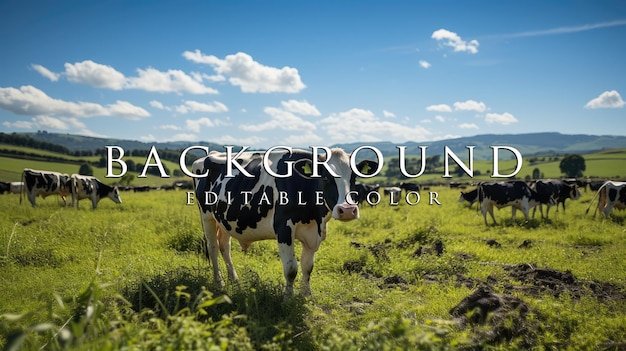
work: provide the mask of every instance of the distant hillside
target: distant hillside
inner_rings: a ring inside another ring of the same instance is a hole
[[[626,136],[603,136],[579,134],[573,135],[554,132],[547,132],[543,133],[513,134],[487,134],[430,142],[408,142],[396,144],[389,142],[361,142],[337,144],[332,146],[342,148],[349,152],[363,145],[373,146],[380,150],[384,156],[398,156],[397,145],[407,146],[407,154],[419,154],[419,146],[428,146],[426,152],[427,156],[438,155],[443,155],[444,147],[447,146],[460,157],[466,157],[467,153],[466,146],[475,146],[474,153],[474,159],[491,159],[492,153],[490,146],[502,145],[516,147],[523,156],[578,153],[588,153],[607,149],[626,148]],[[35,133],[21,133],[41,141],[61,145],[72,151],[103,149],[105,145],[116,145],[128,150],[145,150],[154,145],[159,149],[183,149],[189,146],[196,145],[208,146],[212,150],[223,150],[223,145],[209,142],[164,142],[150,143],[139,141],[108,138],[99,138],[67,134],[39,132]],[[505,150],[500,157],[507,157]],[[364,157],[368,154],[363,152]]]
[[[407,154],[420,154],[419,146],[427,146],[426,156],[443,155],[444,147],[447,146],[461,158],[467,155],[467,146],[474,146],[474,159],[492,159],[492,151],[491,146],[511,146],[519,150],[523,156],[579,153],[588,153],[601,150],[626,147],[626,136],[602,136],[578,134],[574,135],[563,134],[554,132],[547,132],[543,133],[515,134],[505,134],[499,135],[489,134],[430,142],[408,142],[400,144],[385,142],[354,143],[338,144],[334,146],[350,151],[364,145],[373,146],[380,150],[384,156],[398,156],[397,145],[407,146]],[[502,151],[501,157],[506,157],[506,151]]]
[[[119,146],[126,150],[146,150],[155,145],[157,149],[170,149],[174,150],[183,149],[193,145],[203,146],[207,146],[212,150],[221,150],[223,145],[207,142],[187,142],[183,141],[175,142],[160,142],[152,143],[133,140],[129,140],[109,138],[101,138],[77,135],[41,132],[35,133],[19,133],[40,141],[61,145],[72,151],[104,149],[104,146]]]

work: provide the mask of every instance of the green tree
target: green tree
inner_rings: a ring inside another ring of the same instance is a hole
[[[541,173],[539,168],[534,168],[533,171],[532,175],[533,179],[540,179],[541,177]]]
[[[561,161],[559,166],[561,173],[565,173],[567,177],[581,177],[586,169],[585,159],[581,156],[576,154],[572,154],[564,157]]]
[[[78,173],[78,174],[83,175],[89,176],[93,176],[93,170],[92,166],[87,163],[83,163],[80,167]]]

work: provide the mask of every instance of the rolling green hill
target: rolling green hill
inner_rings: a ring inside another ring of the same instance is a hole
[[[0,154],[0,181],[19,181],[23,168],[29,168],[56,171],[69,174],[77,173],[81,164],[87,162],[93,165],[98,163],[100,156],[75,156],[46,151],[25,147],[0,144],[0,150],[8,151]],[[586,166],[584,177],[606,179],[621,179],[626,178],[626,149],[612,149],[585,154]],[[461,177],[454,175],[450,178],[443,178],[444,170],[443,165],[435,168],[433,173],[425,174],[409,180],[421,183],[447,183],[453,181],[460,182],[474,181],[490,179],[493,161],[475,159],[474,164],[474,179],[466,175]],[[532,175],[536,167],[543,178],[562,178],[559,168],[561,157],[552,155],[542,156],[528,156],[522,153],[522,160],[523,164],[521,170],[515,177],[523,179]],[[180,169],[178,163],[161,159],[162,163],[169,171],[170,178],[163,178],[153,175],[149,175],[145,178],[137,178],[138,172],[128,171],[135,177],[129,185],[148,185],[155,186],[168,185],[180,180],[189,180],[184,176],[174,177],[174,171]],[[397,177],[385,177],[387,168],[399,168],[397,157],[385,157],[383,170],[380,175],[366,181],[372,183],[391,184],[408,179]],[[106,183],[111,184],[120,183],[120,178],[106,178],[106,168],[93,166],[94,175]],[[516,165],[514,160],[500,160],[499,165],[500,173],[505,174],[511,173]],[[132,161],[137,164],[146,164],[146,158],[135,156],[122,158],[126,162]],[[419,165],[420,160],[416,157],[408,157],[406,165]],[[458,154],[459,158],[467,165],[469,162],[466,155]],[[27,156],[14,155],[8,152],[13,150],[21,152]],[[450,173],[452,174],[456,164],[451,159],[450,164]],[[113,166],[118,168],[113,172],[119,175],[119,168],[115,161]]]

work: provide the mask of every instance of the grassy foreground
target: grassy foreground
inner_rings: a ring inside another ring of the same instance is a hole
[[[435,187],[441,205],[428,205],[428,192],[423,192],[420,204],[391,206],[362,207],[360,220],[344,223],[331,221],[328,236],[317,254],[311,282],[312,298],[284,298],[282,268],[274,241],[255,242],[245,256],[233,242],[233,260],[242,280],[219,291],[213,288],[210,270],[201,248],[201,227],[197,207],[187,205],[185,192],[121,193],[123,203],[118,206],[105,198],[94,212],[84,202],[79,209],[62,207],[56,198],[38,199],[39,208],[19,203],[19,195],[0,195],[0,315],[0,345],[30,349],[223,349],[372,350],[395,349],[485,349],[618,350],[626,348],[626,240],[623,213],[615,212],[609,220],[584,214],[593,194],[585,192],[580,200],[567,202],[567,212],[550,210],[550,219],[525,222],[519,210],[517,223],[510,225],[510,208],[495,212],[500,225],[486,227],[478,210],[457,202],[458,191]]]

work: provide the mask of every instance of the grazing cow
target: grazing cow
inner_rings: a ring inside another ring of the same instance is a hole
[[[395,199],[399,198],[401,194],[402,190],[400,187],[384,187],[383,190],[384,195],[390,195]]]
[[[561,203],[564,211],[565,211],[565,200],[569,198],[573,200],[579,199],[581,195],[575,182],[571,183],[561,180],[545,179],[547,180],[538,180],[530,187],[540,194],[544,194],[544,196],[552,196],[556,202],[556,210],[558,213],[558,204]],[[551,205],[548,204],[545,218],[548,218]],[[544,218],[542,204],[540,202],[539,207],[542,218]],[[533,219],[536,211],[536,206],[533,210]]]
[[[238,279],[230,255],[230,237],[237,238],[244,252],[253,241],[269,239],[277,240],[286,283],[286,295],[291,295],[298,269],[294,249],[294,239],[300,240],[302,247],[301,265],[302,271],[301,294],[310,295],[309,279],[313,269],[315,253],[326,236],[328,222],[331,218],[347,221],[359,218],[359,210],[350,193],[355,181],[355,175],[350,167],[349,156],[342,149],[333,149],[326,157],[321,157],[321,161],[327,162],[328,169],[322,165],[318,168],[321,177],[312,178],[312,152],[299,150],[287,151],[276,151],[266,155],[256,152],[240,152],[235,160],[251,177],[246,177],[240,169],[235,169],[231,177],[227,177],[228,164],[225,153],[214,152],[194,162],[192,169],[195,174],[208,174],[204,177],[193,179],[196,183],[196,199],[200,209],[204,233],[207,243],[208,254],[213,268],[214,282],[223,285],[218,266],[218,246],[226,265],[230,281]],[[377,169],[377,163],[370,161],[361,161],[357,167],[365,175]],[[292,175],[287,177],[273,177],[265,167],[263,157],[267,157],[272,173],[285,175],[293,169]],[[328,170],[335,172],[335,178]]]
[[[486,217],[487,212],[490,214],[494,224],[497,224],[493,212],[493,207],[502,208],[512,205],[512,222],[515,221],[516,208],[522,210],[527,221],[529,220],[529,209],[541,203],[556,205],[554,198],[548,195],[538,193],[532,189],[524,181],[501,181],[499,182],[481,182],[478,186],[478,200],[481,204],[481,211],[483,215],[485,224],[488,225]]]
[[[10,183],[6,182],[4,182],[0,181],[0,194],[4,194],[6,192],[8,193],[10,190]]]
[[[459,202],[465,202],[465,201],[469,202],[471,208],[472,204],[477,201],[478,195],[478,188],[477,188],[467,192],[465,192],[461,191],[460,193]]]
[[[413,191],[418,192],[420,191],[420,187],[417,183],[405,182],[401,182],[399,186],[402,190],[405,190],[405,192],[409,192]]]
[[[606,181],[599,189],[587,208],[586,213],[588,213],[589,209],[596,197],[599,197],[597,209],[594,213],[594,218],[597,210],[601,210],[607,219],[613,207],[617,208],[618,210],[622,210],[626,208],[626,182],[620,182]]]
[[[10,192],[15,194],[19,194],[22,192],[23,184],[22,182],[10,182]]]
[[[87,198],[91,200],[92,204],[92,209],[96,209],[98,203],[101,199],[109,197],[114,202],[120,204],[122,201],[120,197],[118,188],[117,186],[113,187],[107,185],[101,182],[95,177],[76,174],[72,174],[71,179],[72,205],[78,207],[79,205],[79,201]]]
[[[57,194],[61,196],[65,204],[67,204],[66,199],[70,192],[70,179],[68,175],[50,171],[31,170],[27,168],[23,170],[22,178],[26,195],[33,207],[36,205],[36,198],[39,194],[43,198],[53,194]]]
[[[379,184],[373,185],[366,184],[358,182],[356,182],[352,189],[356,193],[353,198],[357,203],[358,204],[360,204],[367,200],[367,197],[369,193],[374,192],[378,192],[380,186]]]

